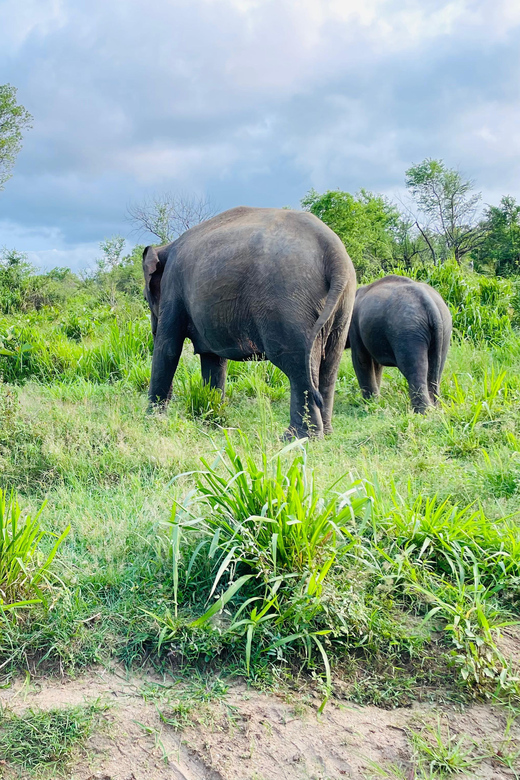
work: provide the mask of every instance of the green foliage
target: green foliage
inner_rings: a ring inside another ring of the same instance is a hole
[[[75,749],[84,745],[92,730],[103,708],[95,704],[47,710],[28,710],[21,715],[5,712],[0,718],[0,761],[4,764],[24,770],[44,772],[51,770],[62,772],[72,757]]]
[[[461,680],[477,695],[518,690],[516,677],[497,646],[498,630],[508,622],[503,616],[520,576],[520,538],[516,522],[506,517],[492,524],[480,507],[409,493],[404,498],[390,484],[388,499],[375,483],[350,478],[340,491],[318,492],[301,444],[290,445],[270,459],[263,450],[259,467],[251,454],[251,445],[241,436],[242,456],[227,434],[224,452],[212,465],[204,460],[205,471],[196,472],[196,489],[174,508],[169,526],[169,555],[172,560],[174,616],[157,617],[161,626],[160,644],[178,644],[184,630],[196,646],[201,630],[218,632],[219,642],[242,651],[247,673],[260,665],[265,654],[280,658],[297,657],[302,649],[309,664],[314,647],[323,662],[329,689],[331,657],[345,649],[361,648],[369,655],[379,654],[390,636],[392,645],[416,653],[428,636],[424,631],[411,632],[390,616],[408,608],[423,616],[423,626],[432,621],[447,634],[451,662],[460,670]],[[205,610],[195,621],[178,618],[178,607],[193,599],[199,604],[205,601]],[[292,453],[289,464],[283,462]]]
[[[499,276],[508,276],[520,273],[520,206],[512,196],[503,196],[499,206],[488,206],[480,226],[484,234],[482,242],[474,254],[477,268],[484,271],[491,270]]]
[[[182,386],[185,411],[191,418],[222,425],[226,423],[226,400],[223,398],[220,390],[216,388],[212,388],[209,384],[203,383],[201,376],[187,371],[182,374],[180,380]]]
[[[145,389],[149,381],[150,358],[153,347],[153,339],[148,321],[142,319],[135,322],[122,322],[112,319],[105,325],[102,339],[92,343],[84,343],[83,338],[92,333],[95,323],[93,315],[89,318],[87,312],[79,313],[73,312],[57,326],[49,323],[46,328],[30,325],[23,319],[10,325],[5,321],[0,323],[0,332],[2,361],[0,367],[4,380],[12,382],[23,382],[33,377],[45,382],[50,382],[58,379],[72,381],[80,377],[99,383],[106,382],[125,381],[140,389]]]
[[[32,518],[28,515],[22,517],[21,510],[14,494],[8,495],[0,489],[0,613],[7,610],[31,605],[40,601],[44,598],[39,586],[45,580],[56,552],[69,532],[70,526],[57,538],[50,552],[42,558],[40,548],[44,536],[55,536],[47,533],[41,528],[40,517],[42,509]]]
[[[16,88],[8,84],[2,84],[0,88],[0,192],[5,182],[11,177],[16,157],[22,146],[22,130],[31,127],[32,116],[22,105],[18,104],[16,98],[17,92]]]
[[[134,386],[144,390],[149,381],[148,366],[151,353],[153,349],[153,339],[149,324],[146,320],[133,323],[129,322],[124,325],[119,325],[116,321],[110,324],[104,341],[90,348],[84,349],[77,367],[77,373],[92,381],[103,382],[110,382],[120,380],[130,380]]]
[[[226,609],[227,636],[244,638],[246,671],[250,672],[253,658],[262,653],[281,655],[299,645],[303,646],[307,660],[311,660],[313,646],[323,661],[329,690],[331,683],[329,660],[322,641],[334,626],[321,627],[320,616],[324,612],[321,600],[325,580],[338,555],[343,555],[348,548],[341,527],[357,513],[364,515],[367,501],[355,482],[340,494],[328,490],[323,499],[315,487],[312,474],[307,473],[304,450],[301,443],[292,444],[270,459],[263,451],[260,467],[248,452],[247,440],[240,438],[247,452],[242,458],[226,433],[226,445],[222,456],[227,474],[221,475],[218,470],[218,460],[212,465],[203,459],[205,470],[196,475],[197,499],[203,515],[193,521],[189,500],[172,513],[170,533],[174,575],[174,601],[177,606],[181,560],[189,560],[185,575],[185,587],[196,587],[200,595],[203,575],[206,602],[217,599],[191,626],[195,628],[210,626],[222,611]],[[167,617],[162,622],[161,643],[171,641],[178,629],[178,624]],[[297,446],[299,453],[284,469],[283,458]],[[199,541],[193,550],[194,532]]]
[[[396,208],[383,197],[362,190],[355,197],[348,192],[336,191],[328,191],[321,195],[313,189],[300,201],[303,208],[317,216],[341,238],[359,274],[363,275],[387,266],[391,263],[393,256],[394,233],[399,221],[399,214]]]
[[[8,314],[23,309],[27,301],[32,285],[34,269],[27,260],[27,256],[14,250],[3,249],[0,253],[0,306],[3,313]]]
[[[419,771],[428,777],[443,777],[473,770],[477,767],[484,756],[475,756],[475,746],[464,734],[455,736],[447,725],[443,728],[439,719],[434,727],[427,725],[417,732],[410,730],[409,737],[413,748],[415,763]]]

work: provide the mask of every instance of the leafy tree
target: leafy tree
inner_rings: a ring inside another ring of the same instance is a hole
[[[23,309],[32,283],[34,268],[28,261],[26,254],[13,249],[11,250],[5,248],[0,251],[0,305],[3,313],[10,313]]]
[[[137,232],[141,234],[147,232],[157,237],[161,244],[167,244],[192,227],[214,216],[215,212],[210,203],[206,198],[183,194],[167,193],[145,200],[138,204],[133,204],[127,207],[128,218],[134,225]]]
[[[303,209],[315,214],[337,234],[343,242],[359,274],[367,274],[380,268],[391,265],[394,257],[395,235],[399,225],[400,216],[396,207],[380,195],[375,195],[363,189],[356,195],[341,191],[328,191],[321,195],[312,188],[301,202]]]
[[[16,157],[22,147],[22,130],[31,126],[32,117],[26,109],[16,101],[16,88],[8,84],[0,85],[0,191],[4,189],[4,185],[11,176]]]
[[[491,264],[496,274],[500,276],[505,276],[520,272],[520,206],[512,196],[503,196],[499,206],[488,206],[481,224],[484,238],[476,256],[476,265],[481,269]]]
[[[102,271],[112,271],[121,264],[125,242],[125,238],[119,235],[117,235],[100,242],[100,248],[103,254],[102,258],[98,259],[97,264],[98,268]]]
[[[482,239],[482,235],[478,222],[478,206],[482,194],[473,192],[473,182],[464,179],[458,171],[448,168],[442,161],[428,158],[422,162],[409,168],[406,172],[406,185],[416,205],[418,215],[415,222],[429,248],[434,263],[452,253],[459,264],[465,255],[477,249]]]

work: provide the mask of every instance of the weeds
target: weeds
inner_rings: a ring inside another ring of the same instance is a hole
[[[410,731],[409,735],[416,765],[421,773],[428,777],[443,777],[475,769],[485,756],[475,756],[475,745],[471,743],[464,734],[457,738],[453,735],[448,725],[443,730],[439,719],[435,726],[426,726],[419,732]]]
[[[222,425],[226,423],[226,401],[222,396],[221,391],[203,382],[201,377],[193,373],[187,373],[181,379],[183,390],[184,407],[187,415],[193,419],[199,419],[205,422]]]
[[[0,490],[0,612],[21,607],[26,607],[44,600],[44,596],[39,584],[46,579],[52,562],[60,546],[70,530],[70,525],[56,539],[51,550],[42,560],[38,560],[42,540],[45,535],[40,523],[40,516],[43,506],[33,519],[28,515],[22,517],[21,510],[14,494],[8,496],[5,491]]]
[[[17,715],[7,712],[2,713],[0,720],[0,761],[10,766],[34,772],[38,771],[63,770],[72,757],[74,750],[84,745],[91,732],[100,713],[105,709],[97,704],[42,711],[27,710],[23,715]]]

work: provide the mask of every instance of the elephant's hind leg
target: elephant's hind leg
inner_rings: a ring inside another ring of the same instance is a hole
[[[408,382],[410,398],[414,412],[424,414],[429,406],[433,405],[432,404],[428,387],[428,356],[427,349],[415,346],[411,346],[407,351],[396,352],[396,360],[397,366]]]
[[[219,389],[224,396],[227,370],[227,359],[221,357],[212,353],[204,353],[200,355],[202,379],[204,383],[209,383],[211,387]]]
[[[440,386],[441,378],[447,354],[447,346],[443,351],[440,360],[440,364],[435,354],[429,354],[428,357],[429,362],[428,377],[428,387],[431,403],[436,406],[438,405],[440,396]]]
[[[285,439],[312,437],[322,438],[323,434],[323,425],[321,412],[314,398],[313,388],[309,386],[306,369],[306,355],[304,347],[292,352],[279,352],[275,354],[267,355],[268,359],[284,372],[289,379],[291,388],[290,413],[290,426],[284,435]]]
[[[373,359],[362,343],[357,341],[351,344],[352,361],[354,369],[361,391],[362,395],[365,400],[379,396],[383,367]]]
[[[302,438],[306,437],[321,438],[324,432],[321,412],[314,399],[312,389],[308,387],[307,383],[289,376],[291,387],[290,418],[290,425],[288,430],[284,436],[285,439],[296,438]]]
[[[336,381],[340,363],[344,348],[344,344],[345,338],[339,337],[336,332],[330,336],[326,346],[325,355],[320,364],[319,379],[319,389],[323,399],[323,405],[321,411],[324,435],[328,435],[333,433],[332,418]]]

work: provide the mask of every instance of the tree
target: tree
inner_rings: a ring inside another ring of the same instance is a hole
[[[117,235],[100,242],[100,248],[104,256],[98,260],[97,263],[98,268],[102,271],[112,271],[121,264],[123,250],[125,243],[125,238],[121,236]]]
[[[499,206],[488,206],[481,224],[481,228],[483,232],[483,239],[476,256],[476,264],[482,268],[491,264],[496,274],[500,276],[506,276],[520,271],[520,206],[512,196],[503,196]]]
[[[22,130],[31,126],[32,117],[26,109],[16,101],[16,88],[8,84],[0,85],[0,191],[4,189],[4,185],[11,176],[16,157],[22,147]]]
[[[302,208],[315,214],[337,234],[343,242],[359,274],[366,274],[392,264],[394,248],[394,235],[399,223],[399,213],[396,207],[381,196],[362,190],[355,196],[350,193],[341,191],[328,191],[321,195],[312,188],[301,201]]]
[[[447,168],[443,161],[428,158],[422,162],[409,168],[406,172],[406,185],[416,205],[418,213],[415,223],[429,247],[433,262],[438,262],[439,256],[443,257],[452,252],[459,265],[465,255],[477,249],[482,239],[482,233],[478,223],[478,205],[481,199],[481,193],[473,193],[473,181],[463,179],[462,175],[456,170]]]
[[[2,311],[7,314],[17,311],[23,310],[35,269],[29,261],[26,254],[13,249],[3,248],[0,252],[0,306]]]
[[[107,283],[108,287],[110,305],[115,307],[116,301],[117,277],[116,271],[123,262],[123,251],[125,243],[124,237],[117,235],[101,241],[99,246],[104,255],[96,261],[97,269],[96,273],[97,279],[103,283]]]
[[[141,234],[148,232],[157,237],[162,244],[169,243],[190,228],[214,216],[215,212],[209,201],[205,198],[184,194],[164,193],[166,194],[146,199],[138,204],[133,204],[127,207],[128,218],[134,225],[137,232]]]

